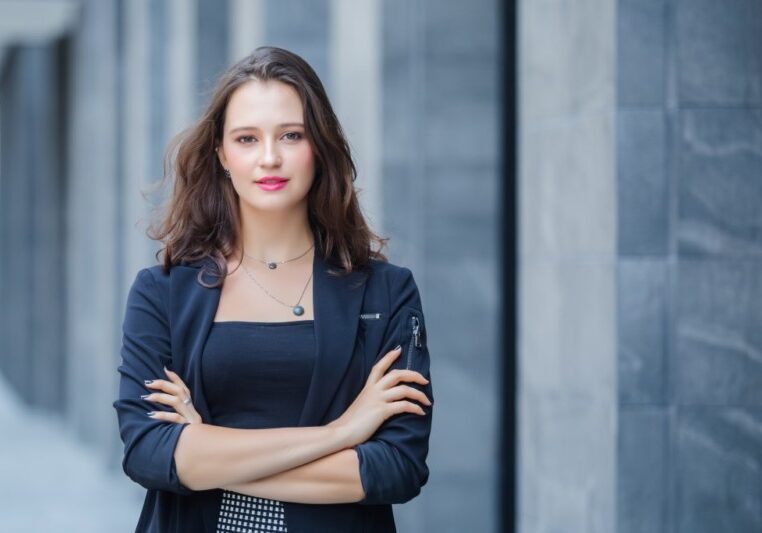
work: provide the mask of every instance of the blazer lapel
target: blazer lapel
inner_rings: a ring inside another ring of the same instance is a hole
[[[362,273],[354,271],[348,275],[339,277],[329,275],[327,271],[329,266],[316,252],[313,273],[314,326],[316,346],[316,358],[311,381],[299,422],[299,427],[320,425],[324,415],[339,385],[353,354],[365,286],[366,276]]]
[[[365,274],[355,271],[345,276],[333,276],[328,273],[329,264],[316,252],[313,263],[313,293],[315,341],[316,345],[315,362],[309,387],[298,425],[302,427],[320,425],[325,414],[339,386],[353,354],[366,280]],[[199,268],[212,262],[208,258],[172,268],[171,308],[172,341],[174,361],[186,355],[183,367],[174,369],[191,381],[186,381],[193,392],[194,406],[204,420],[209,420],[210,414],[203,393],[200,358],[218,306],[221,292],[220,288],[205,288],[197,282]],[[213,276],[203,278],[208,284],[215,280]]]

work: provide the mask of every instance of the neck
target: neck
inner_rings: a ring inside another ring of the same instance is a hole
[[[241,208],[241,230],[239,234],[238,250],[242,246],[246,255],[256,258],[269,261],[284,261],[298,256],[308,250],[314,241],[312,232],[309,226],[306,205],[293,210],[283,211],[264,211]],[[312,251],[304,257],[312,256]]]

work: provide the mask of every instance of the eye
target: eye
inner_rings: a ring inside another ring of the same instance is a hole
[[[289,132],[284,135],[284,137],[291,135],[293,135],[296,137],[292,137],[287,140],[298,140],[302,138],[302,134],[298,132]]]
[[[236,138],[237,142],[242,142],[243,139],[253,139],[254,137],[250,135],[246,135]],[[243,144],[248,144],[248,142],[243,142]]]

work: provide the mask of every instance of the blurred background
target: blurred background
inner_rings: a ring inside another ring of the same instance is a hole
[[[162,198],[140,193],[161,177],[165,143],[199,115],[219,74],[261,44],[283,46],[303,56],[320,75],[349,138],[358,166],[359,198],[374,229],[390,237],[389,260],[414,270],[426,314],[436,402],[429,457],[430,479],[417,499],[393,507],[400,532],[749,533],[762,531],[762,69],[762,2],[756,0],[61,0],[0,0],[0,531],[133,532],[146,491],[121,472],[122,447],[112,403],[117,393],[121,325],[127,291],[138,269],[152,265],[158,245],[144,235],[150,208]]]

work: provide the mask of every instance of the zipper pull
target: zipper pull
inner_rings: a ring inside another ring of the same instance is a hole
[[[413,315],[413,332],[414,346],[420,349],[421,345],[420,336],[419,321],[417,317]]]

